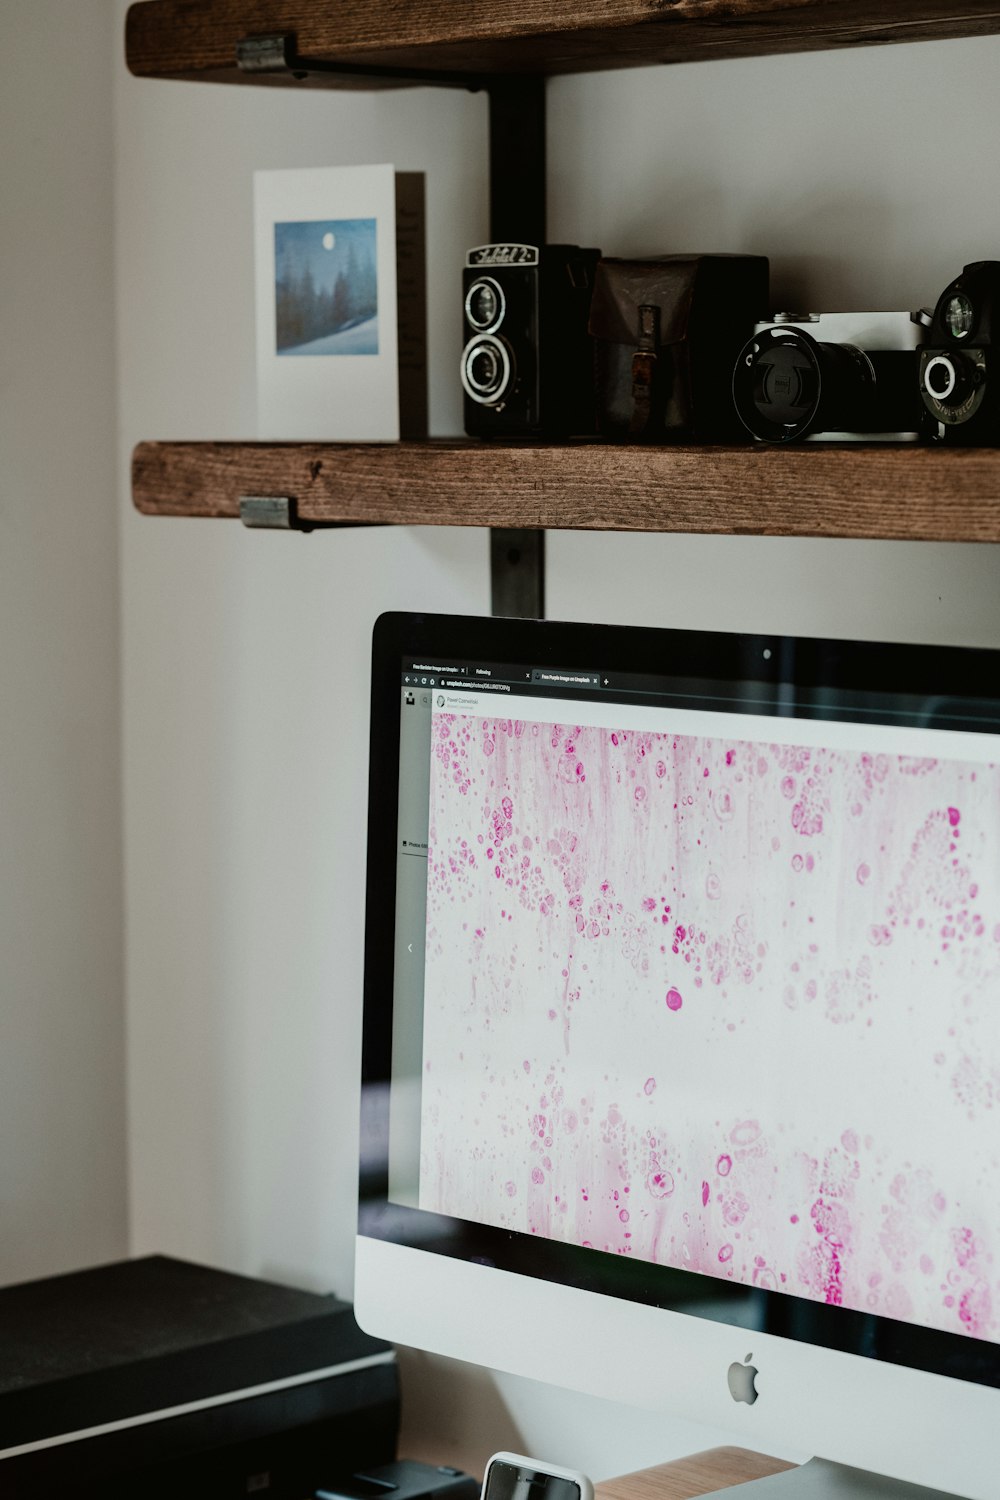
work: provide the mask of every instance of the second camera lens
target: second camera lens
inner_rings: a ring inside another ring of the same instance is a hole
[[[505,340],[493,335],[481,334],[472,339],[463,352],[460,369],[461,380],[467,395],[481,405],[494,406],[499,404],[510,387],[513,370],[513,354]]]

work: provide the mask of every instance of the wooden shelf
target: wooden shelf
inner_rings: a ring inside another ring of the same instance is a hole
[[[128,10],[125,55],[131,72],[141,76],[330,87],[372,87],[379,79],[359,73],[312,74],[297,85],[290,74],[272,78],[249,77],[236,67],[236,43],[249,34],[293,33],[303,63],[334,64],[387,76],[390,83],[415,79],[462,81],[505,74],[558,74],[654,64],[993,33],[1000,30],[1000,4],[995,0],[573,0],[421,0],[142,0]]]
[[[133,497],[140,512],[165,516],[238,517],[241,496],[270,495],[295,499],[301,519],[330,524],[435,525],[1000,542],[1000,450],[911,446],[807,445],[779,450],[762,447],[619,447],[596,443],[478,443],[465,439],[394,444],[140,443],[133,455]]]
[[[218,443],[142,443],[133,456],[135,505],[148,514],[237,518],[241,496],[270,495],[294,498],[300,519],[323,524],[456,525],[1000,542],[1000,453],[986,450],[811,445],[781,452],[759,447],[614,447],[598,444],[479,444],[462,440],[397,445]],[[341,87],[369,87],[417,80],[479,85],[505,75],[562,73],[657,63],[1000,32],[1000,0],[573,0],[389,0],[141,0],[127,12],[126,49],[129,68],[140,76]],[[250,35],[290,35],[305,69],[333,65],[342,72],[248,76],[236,67],[237,42]]]

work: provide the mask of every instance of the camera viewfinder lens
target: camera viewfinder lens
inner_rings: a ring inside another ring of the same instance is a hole
[[[472,301],[474,320],[477,324],[485,325],[491,322],[495,316],[497,307],[497,297],[491,286],[485,283],[480,285],[475,289]]]
[[[944,324],[954,339],[963,339],[971,332],[974,321],[974,310],[970,299],[962,293],[956,293],[949,298],[944,310]]]
[[[468,322],[479,332],[493,332],[502,322],[506,308],[504,293],[498,282],[490,277],[478,277],[469,288],[465,300],[465,309]]]

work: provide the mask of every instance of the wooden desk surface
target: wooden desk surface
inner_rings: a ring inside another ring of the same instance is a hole
[[[687,1500],[786,1470],[795,1466],[784,1461],[737,1447],[716,1448],[600,1483],[595,1486],[597,1500]]]

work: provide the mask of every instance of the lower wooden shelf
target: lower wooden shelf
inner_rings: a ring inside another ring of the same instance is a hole
[[[984,542],[1000,542],[1000,450],[907,445],[805,445],[793,448],[687,446],[621,447],[597,443],[483,443],[459,439],[395,444],[192,442],[142,442],[133,453],[132,476],[134,505],[148,515],[238,518],[241,496],[284,496],[296,501],[300,518],[326,524],[436,525]]]

